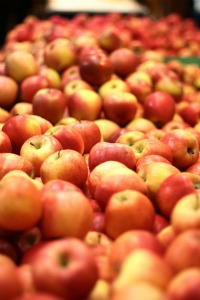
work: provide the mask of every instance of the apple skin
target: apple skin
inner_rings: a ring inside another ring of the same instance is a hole
[[[41,133],[41,129],[39,124],[34,118],[32,115],[24,114],[23,115],[19,115],[13,116],[10,118],[3,124],[2,131],[6,133],[10,139],[12,146],[12,152],[18,154],[20,153],[20,150],[23,143],[30,137]]]
[[[129,254],[125,259],[122,265],[121,271],[114,281],[112,286],[113,292],[117,293],[121,290],[135,283],[136,285],[139,281],[146,282],[164,290],[168,285],[174,274],[173,270],[167,262],[163,258],[163,257],[154,252],[150,250],[144,249],[136,249]],[[145,260],[145,268],[141,268],[141,264],[142,266]]]
[[[94,121],[86,120],[82,120],[78,121],[79,120],[72,122],[66,126],[68,126],[73,128],[77,131],[78,131],[82,138],[84,143],[84,154],[87,153],[89,153],[93,146],[97,143],[101,141],[102,137],[100,129]]]
[[[144,156],[143,156],[136,161],[136,172],[138,173],[141,167],[142,170],[144,164],[147,164],[153,162],[162,162],[172,165],[172,163],[162,156],[161,156],[157,154],[148,154]]]
[[[105,26],[101,32],[100,30],[99,36],[98,34],[97,40],[99,47],[108,53],[112,53],[115,50],[121,46],[121,40],[116,27],[109,25],[111,26]]]
[[[68,99],[73,93],[83,89],[94,90],[93,86],[85,81],[81,78],[76,78],[78,79],[73,79],[66,83],[63,87],[63,91],[65,95],[66,99]]]
[[[0,225],[1,227],[14,232],[21,231],[28,229],[36,225],[39,221],[42,215],[42,204],[39,191],[29,178],[27,178],[24,176],[14,176],[16,177],[9,176],[9,177],[2,179],[1,182],[2,185],[0,193],[0,200],[1,204],[0,213],[1,218]],[[10,204],[12,199],[12,205]],[[20,200],[20,205],[18,204]],[[21,187],[19,190],[19,186]]]
[[[67,105],[69,113],[70,116],[75,118],[79,120],[83,119],[93,121],[99,118],[101,112],[102,106],[102,100],[99,94],[96,92],[92,90],[86,89],[82,89],[76,91],[68,97],[67,101]]]
[[[158,254],[158,255],[162,255],[164,252],[164,250],[161,244],[153,233],[149,231],[140,229],[131,229],[119,235],[113,242],[110,249],[109,256],[109,260],[114,273],[117,275],[120,271],[123,263],[127,256],[133,251],[139,249],[146,249],[154,252]]]
[[[144,138],[137,141],[136,141],[132,147],[132,149],[134,153],[136,158],[136,162],[141,158],[147,155],[153,155],[153,154],[162,156],[170,162],[172,163],[173,159],[171,148],[167,145],[158,140],[152,140],[148,138]]]
[[[63,116],[66,108],[66,99],[64,93],[60,90],[53,88],[47,88],[43,89],[40,89],[34,96],[32,101],[33,109],[33,114],[37,115],[44,118],[48,121],[52,123],[53,125],[59,121]]]
[[[38,73],[38,66],[35,57],[29,51],[23,50],[16,50],[11,52],[6,55],[5,62],[6,74],[17,82],[20,83],[27,77]]]
[[[129,86],[128,85],[125,81],[120,78],[116,78],[110,77],[112,78],[99,86],[98,91],[99,95],[104,99],[109,95],[114,93],[125,92],[130,92]]]
[[[85,160],[83,156],[78,152],[74,150],[70,149],[65,149],[56,152],[47,157],[44,161],[41,166],[40,173],[43,184],[53,179],[62,179],[73,183],[79,187],[83,188],[86,182],[88,175],[88,168]]]
[[[160,231],[156,234],[156,237],[164,249],[165,250],[167,249],[170,244],[174,239],[176,237],[176,233],[175,233],[174,229],[170,223],[169,225],[165,227]]]
[[[105,222],[106,232],[108,236],[115,240],[118,237],[123,233],[129,230],[134,229],[139,229],[144,230],[151,231],[153,227],[155,216],[155,211],[153,205],[148,197],[138,191],[134,190],[125,189],[125,190],[117,192],[111,195],[107,203],[105,210]],[[141,208],[141,204],[144,210],[141,212],[139,220],[136,216]]]
[[[1,254],[0,255],[0,264],[1,268],[0,281],[1,297],[3,299],[13,299],[17,297],[22,295],[23,290],[18,276],[17,275],[17,268],[16,264],[12,261],[12,259],[5,255]]]
[[[199,155],[199,147],[198,142],[196,138],[192,133],[187,130],[181,129],[174,129],[173,131],[169,132],[168,132],[161,138],[161,142],[165,144],[171,149],[173,158],[173,165],[178,168],[182,170],[187,168],[193,164],[197,162]]]
[[[81,78],[91,84],[95,86],[99,86],[110,79],[113,73],[113,68],[108,56],[104,51],[99,48],[95,49],[95,48],[86,53],[80,57],[79,62],[79,70]]]
[[[31,265],[33,274],[33,281],[38,291],[49,293],[56,296],[71,300],[85,298],[93,288],[98,278],[97,266],[90,249],[80,240],[75,238],[64,238],[57,240],[44,242],[30,249],[23,258],[22,263]]]
[[[110,61],[111,61],[114,73],[115,73],[121,77],[121,78],[125,78],[127,76],[131,73],[135,71],[138,64],[138,59],[134,52],[130,49],[126,47],[121,47],[112,51],[109,56]]]
[[[48,88],[50,86],[49,81],[45,76],[40,74],[35,74],[37,75],[32,75],[27,77],[21,82],[20,87],[20,96],[22,101],[32,103],[33,97],[37,91],[44,88]]]
[[[76,63],[76,52],[74,46],[69,39],[65,38],[57,38],[46,44],[44,51],[44,61],[47,66],[54,69],[59,72],[63,71],[66,68]]]
[[[43,186],[44,187],[40,190],[41,198],[43,205],[43,214],[40,223],[40,227],[42,235],[45,239],[59,238],[66,237],[76,237],[83,240],[88,232],[92,228],[93,216],[93,212],[92,207],[89,200],[78,187],[63,180],[51,180]]]
[[[133,169],[135,168],[135,156],[131,148],[127,145],[125,145],[117,143],[112,143],[101,141],[93,146],[89,154],[88,162],[90,171],[91,171],[99,164],[109,160],[114,160],[122,163],[128,167],[128,168]]]
[[[172,96],[175,102],[177,103],[181,101],[183,94],[183,88],[182,83],[180,80],[176,80],[173,78],[168,77],[170,76],[165,76],[161,78],[156,82],[154,87],[155,91],[156,91],[164,92]]]
[[[154,234],[158,234],[161,231],[168,226],[169,226],[170,222],[167,218],[159,213],[156,212],[153,226],[153,232]]]
[[[9,109],[17,100],[19,88],[18,84],[15,80],[8,76],[4,75],[0,75],[0,86],[1,92],[0,99],[1,107],[4,108]]]
[[[99,127],[102,137],[102,141],[108,142],[111,135],[112,134],[117,130],[121,128],[117,123],[112,121],[105,118],[102,118],[94,120],[95,124]]]
[[[193,191],[191,193],[181,197],[181,198],[175,205],[172,211],[170,219],[173,227],[176,233],[179,233],[191,229],[198,229],[200,226],[200,212],[199,207],[200,195],[199,191]]]
[[[165,259],[168,263],[174,270],[177,274],[178,273],[186,269],[193,267],[198,267],[199,269],[199,261],[200,263],[199,254],[199,246],[200,248],[199,240],[199,236],[200,232],[199,229],[188,229],[176,235],[170,244],[167,248],[165,254]],[[181,250],[184,249],[184,251]]]
[[[31,177],[31,178],[35,176],[34,173],[34,168],[32,164],[27,160],[19,155],[12,153],[0,153],[0,162],[1,166],[0,173],[0,179],[1,179],[8,173],[13,170],[20,170],[24,172],[29,176]]]
[[[135,118],[126,125],[127,126],[124,126],[130,130],[136,130],[141,131],[145,133],[149,132],[148,131],[156,129],[156,127],[154,123],[147,119],[143,117],[138,117],[140,118]]]
[[[64,90],[65,85],[71,81],[78,79],[81,79],[79,71],[79,66],[75,64],[75,65],[70,66],[68,67],[64,70],[63,71],[60,76],[61,76],[61,89]]]
[[[12,116],[13,116],[21,114],[32,114],[33,110],[32,112],[32,103],[24,102],[18,102],[14,104],[10,110],[11,117]]]
[[[40,169],[42,164],[47,157],[53,153],[54,153],[62,149],[64,149],[59,141],[59,140],[52,136],[41,134],[40,135],[36,135],[32,137],[31,137],[24,142],[20,150],[20,156],[27,160],[28,161],[33,165],[35,172],[35,176],[38,177],[40,176]]]
[[[175,113],[176,107],[175,101],[174,100],[172,96],[167,93],[163,92],[157,92],[159,91],[151,93],[145,98],[143,106],[144,108],[144,114],[147,119],[152,121],[158,128],[160,128],[165,124],[170,121],[171,121]],[[165,109],[162,108],[165,107]]]
[[[186,269],[174,276],[174,277],[169,284],[166,291],[167,295],[172,299],[181,300],[179,299],[186,300],[190,299],[197,300],[200,298],[200,292],[199,288],[200,282],[200,272],[199,268],[194,267],[192,268],[193,267]]]
[[[145,195],[147,194],[147,188],[145,183],[144,182],[137,173],[129,168],[125,167],[126,168],[122,167],[123,168],[114,169],[110,171],[105,175],[101,177],[101,180],[97,186],[94,192],[94,198],[103,210],[105,210],[109,200],[112,195],[118,192],[128,189],[136,191],[141,193]]]
[[[48,86],[52,88],[55,88],[60,89],[61,87],[61,76],[59,72],[52,68],[48,67],[44,65],[42,65],[39,70],[39,74],[47,78],[48,82]]]
[[[195,187],[192,181],[189,177],[189,176],[183,173],[178,173],[180,174],[173,174],[165,179],[161,184],[156,194],[156,200],[157,206],[162,215],[166,216],[166,217],[170,218],[172,212],[174,208],[174,207],[181,198],[191,193],[195,193]]]
[[[10,153],[12,152],[12,145],[9,137],[5,132],[1,130],[0,133],[0,153],[5,153],[3,152]]]
[[[131,121],[135,117],[138,105],[137,104],[137,99],[133,94],[126,92],[116,92],[118,93],[113,93],[108,95],[108,96],[103,99],[103,106],[102,108],[104,112],[106,118],[115,122],[121,126],[124,126]]]
[[[69,126],[63,125],[55,125],[48,130],[43,134],[50,137],[51,136],[55,138],[60,142],[61,146],[60,150],[61,149],[71,149],[76,151],[82,154],[84,153],[84,142],[82,137],[80,133],[74,128]]]

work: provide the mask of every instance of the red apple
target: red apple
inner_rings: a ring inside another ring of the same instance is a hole
[[[99,86],[110,79],[113,73],[112,65],[107,54],[99,48],[91,50],[80,57],[79,62],[79,68],[80,74],[83,80],[87,81],[90,84]]]
[[[115,122],[121,126],[124,126],[128,123],[135,117],[137,109],[137,101],[136,97],[132,94],[128,92],[116,92],[118,93],[113,93],[106,96],[103,100],[103,110],[106,118]]]
[[[138,64],[138,59],[135,53],[130,49],[126,47],[119,47],[121,48],[114,49],[109,56],[110,61],[111,61],[114,72],[115,73],[121,77],[124,78],[130,74],[135,71]]]
[[[44,118],[53,124],[57,123],[63,116],[66,108],[67,103],[66,100],[65,96],[63,92],[57,89],[53,88],[46,88],[38,91],[34,96],[32,101],[33,107],[33,114],[37,115]]]
[[[122,163],[128,167],[128,168],[133,169],[135,168],[135,156],[131,148],[127,145],[116,143],[103,142],[101,141],[93,146],[89,154],[89,165],[90,171],[92,170],[99,164],[109,160],[114,160]]]
[[[10,110],[11,117],[12,116],[13,116],[21,114],[32,114],[33,112],[32,107],[32,103],[24,102],[18,102],[14,104]]]
[[[0,91],[1,89],[0,99],[1,107],[3,108],[7,108],[7,109],[14,105],[17,100],[19,87],[16,81],[10,77],[5,75],[0,75]]]
[[[113,77],[109,80],[108,80],[99,86],[101,87],[98,88],[98,92],[102,98],[103,99],[109,95],[113,93],[124,92],[130,92],[130,90],[128,84],[123,80],[119,78],[113,78]]]
[[[20,87],[20,96],[22,101],[32,103],[33,98],[37,91],[41,89],[47,88],[50,86],[49,81],[46,76],[39,74],[35,74],[37,75],[32,75],[27,77],[21,82]]]
[[[63,149],[62,144],[54,136],[41,134],[40,135],[36,135],[32,137],[31,137],[24,142],[20,150],[20,156],[22,157],[31,163],[34,168],[36,177],[40,177],[40,169],[42,164],[47,157],[56,152],[62,149]]]
[[[27,263],[31,264],[33,273],[33,280],[37,290],[49,293],[52,295],[59,296],[68,299],[79,299],[84,298],[87,296],[94,286],[98,277],[97,266],[90,249],[81,241],[75,238],[64,238],[57,240],[43,243],[31,249],[23,259],[23,263]]]
[[[97,119],[100,115],[102,107],[102,100],[99,94],[96,92],[92,90],[86,89],[82,89],[76,91],[68,97],[67,101],[67,105],[69,113],[70,116],[75,118],[79,120],[83,119],[93,121]]]
[[[82,79],[80,78],[76,78],[78,79],[73,79],[66,83],[63,87],[63,91],[67,100],[73,93],[83,89],[92,90],[94,91],[94,88],[88,83]]]
[[[120,47],[121,43],[121,39],[115,26],[105,26],[99,34],[97,40],[99,47],[109,53]]]
[[[10,118],[3,124],[2,131],[6,133],[10,139],[12,145],[12,149],[13,153],[19,154],[22,144],[30,137],[39,134],[41,134],[41,130],[40,125],[32,115],[24,114],[20,115],[17,115]]]
[[[4,131],[0,131],[0,153],[4,153],[4,152],[8,153],[12,152],[12,145],[9,137]]]
[[[74,150],[68,149],[64,149],[66,150],[61,150],[54,153],[47,157],[44,161],[41,166],[40,173],[43,183],[45,183],[53,179],[62,179],[70,182],[73,183],[79,187],[83,188],[86,182],[88,175],[88,168],[85,160],[83,156],[78,152]]]
[[[151,93],[145,98],[144,103],[144,114],[147,119],[151,121],[159,128],[160,128],[165,124],[170,121],[171,121],[175,113],[175,102],[173,98],[170,94],[163,92],[157,92],[159,91]],[[162,108],[165,107],[165,109]]]

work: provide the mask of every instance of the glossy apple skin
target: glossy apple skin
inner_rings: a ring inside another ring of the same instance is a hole
[[[93,85],[99,86],[110,79],[113,73],[112,65],[107,55],[102,50],[98,49],[97,50],[93,49],[81,56],[80,60],[79,61],[79,68],[80,74],[83,79],[84,80]]]
[[[83,242],[75,238],[64,238],[53,241],[48,241],[41,243],[27,252],[22,261],[23,265],[29,263],[32,267],[34,283],[38,291],[42,291],[59,297],[63,297],[66,299],[80,299],[87,296],[94,286],[98,277],[98,273],[96,263],[90,250]]]
[[[134,169],[135,165],[135,156],[132,150],[129,146],[121,144],[115,143],[115,144],[107,142],[99,142],[93,146],[89,154],[89,165],[90,171],[94,169],[97,165],[108,160],[115,160],[122,163],[131,169]]]
[[[12,146],[12,152],[18,154],[20,153],[20,150],[23,143],[30,137],[41,133],[41,130],[40,125],[32,115],[24,114],[23,115],[19,115],[13,116],[6,121],[3,125],[2,130],[4,132],[9,136]]]
[[[5,75],[0,75],[0,86],[1,92],[0,99],[1,107],[9,109],[15,103],[17,99],[19,87],[16,81],[10,77]]]

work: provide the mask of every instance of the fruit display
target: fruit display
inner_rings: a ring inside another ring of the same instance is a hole
[[[200,67],[197,62],[200,55],[200,31],[192,19],[182,19],[178,14],[171,14],[156,21],[149,16],[122,15],[118,13],[99,15],[78,14],[71,18],[54,14],[43,20],[31,15],[9,31],[0,50],[0,266],[0,300],[180,300],[200,300],[200,91]],[[186,65],[183,59],[196,58]]]

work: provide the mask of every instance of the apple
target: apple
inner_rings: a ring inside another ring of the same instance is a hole
[[[147,72],[140,70],[136,70],[128,75],[125,79],[125,81],[128,85],[131,93],[132,93],[135,95],[139,102],[143,104],[145,99],[149,94],[153,92],[153,83],[151,78]]]
[[[97,41],[100,48],[109,53],[111,53],[115,50],[119,48],[121,44],[121,39],[115,26],[105,26],[99,33],[98,38],[97,36]]]
[[[173,277],[174,273],[173,270],[167,262],[159,255],[150,250],[144,249],[136,249],[129,254],[125,259],[122,265],[121,271],[117,277],[114,281],[112,285],[112,291],[117,294],[121,290],[129,286],[134,284],[138,284],[138,282],[146,282],[154,286],[163,290],[166,288]]]
[[[141,170],[143,169],[143,165],[146,164],[152,163],[152,162],[156,163],[157,162],[161,162],[166,163],[172,165],[172,163],[162,156],[155,154],[148,154],[144,156],[143,156],[136,161],[136,171],[138,174],[141,168]]]
[[[20,95],[21,101],[28,102],[32,103],[33,98],[37,91],[41,89],[47,88],[50,86],[49,81],[46,76],[39,74],[35,74],[37,75],[32,75],[27,77],[21,82],[20,87]]]
[[[169,94],[165,92],[155,91],[146,96],[145,100],[144,101],[144,116],[155,124],[157,128],[162,128],[163,125],[172,120],[175,113],[176,107],[175,102],[172,96]],[[165,109],[162,108],[165,107]]]
[[[187,168],[193,164],[197,162],[199,155],[199,147],[198,142],[196,138],[192,133],[187,130],[181,129],[174,129],[173,131],[169,132],[168,132],[161,138],[161,142],[168,146],[171,149],[173,158],[173,165],[178,168],[182,170]]]
[[[89,166],[90,171],[91,171],[99,164],[106,161],[110,160],[114,160],[122,163],[128,167],[128,168],[133,169],[135,168],[135,156],[132,150],[128,145],[116,143],[112,143],[101,141],[100,141],[93,146],[89,154],[88,160]]]
[[[173,78],[168,77],[170,76],[165,76],[161,78],[155,83],[155,88],[154,86],[155,91],[165,92],[166,93],[172,96],[174,100],[176,103],[180,102],[182,98],[183,92],[182,82],[180,80],[176,80]]]
[[[166,217],[159,213],[156,213],[155,216],[153,227],[153,232],[154,234],[158,234],[161,231],[168,226],[169,226],[170,222]]]
[[[138,59],[135,53],[130,49],[126,47],[117,47],[119,48],[115,49],[110,53],[109,58],[112,64],[112,65],[114,72],[122,78],[124,78],[130,74],[135,71],[138,64]]]
[[[75,121],[68,124],[67,126],[75,129],[81,136],[83,140],[84,144],[84,153],[89,153],[91,149],[96,143],[100,142],[102,138],[100,129],[94,121],[86,120],[79,120],[81,121],[76,120]]]
[[[33,114],[37,115],[44,118],[48,121],[52,123],[53,125],[59,121],[63,116],[66,108],[67,103],[66,100],[64,93],[60,90],[53,88],[43,88],[45,89],[40,89],[34,96],[32,101],[33,109]]]
[[[78,79],[81,79],[79,71],[79,66],[76,64],[73,65],[68,67],[62,72],[60,76],[61,76],[61,89],[64,90],[65,85],[71,81]]]
[[[52,127],[53,127],[53,124],[51,122],[44,118],[40,116],[36,115],[32,115],[33,118],[39,123],[41,131],[41,134],[44,134],[46,131]]]
[[[11,116],[10,110],[9,112],[7,109],[5,109],[0,107],[0,123],[2,124],[6,122]]]
[[[152,300],[156,299],[165,300],[170,300],[170,298],[168,297],[163,289],[147,281],[142,280],[142,281],[135,282],[123,288],[118,291],[114,292],[113,292],[111,288],[111,298],[112,300],[129,299],[145,299]]]
[[[40,194],[38,190],[34,184],[30,180],[24,176],[10,176],[1,180],[0,201],[1,202],[0,213],[0,225],[1,227],[14,232],[26,230],[36,225],[39,221],[42,215],[42,204]]]
[[[145,184],[147,188],[148,194],[147,194],[153,202],[155,206],[156,204],[156,200],[155,202],[157,192],[162,182],[171,175],[174,174],[180,173],[179,169],[177,169],[174,165],[168,164],[164,162],[152,162],[150,163],[144,164],[140,166],[139,170],[137,173],[141,179],[143,179]]]
[[[178,174],[173,174],[165,179],[161,184],[156,194],[156,200],[157,206],[160,212],[165,216],[169,218],[170,218],[172,212],[174,208],[174,207],[181,198],[191,193],[195,193],[195,187],[190,177],[183,172],[182,172]]]
[[[200,285],[200,272],[199,268],[193,267],[192,267],[182,271],[176,275],[174,277],[170,282],[167,288],[166,292],[168,296],[172,299],[177,299],[177,300],[181,299],[185,300],[189,299],[198,300],[200,296],[199,283]]]
[[[45,135],[51,137],[51,136],[55,138],[60,142],[61,146],[60,150],[61,149],[71,149],[83,154],[84,150],[84,143],[83,139],[81,135],[76,128],[70,127],[72,126],[62,125],[54,125],[54,126],[48,129],[44,134]]]
[[[171,148],[166,144],[165,144],[158,140],[153,140],[148,138],[144,138],[135,142],[133,146],[132,145],[132,149],[135,155],[136,159],[136,161],[141,158],[147,155],[151,155],[153,154],[162,156],[170,162],[173,160]]]
[[[113,78],[113,77],[109,80],[108,80],[99,86],[98,91],[99,94],[102,98],[103,99],[109,95],[110,94],[121,92],[130,92],[130,90],[127,83],[122,79],[120,78]]]
[[[102,84],[110,79],[113,73],[113,70],[111,62],[108,56],[102,49],[99,48],[95,49],[95,48],[82,55],[79,59],[79,70],[81,78],[86,81],[90,84],[98,86],[102,85]]]
[[[146,134],[144,132],[136,130],[129,131],[129,130],[125,128],[124,132],[124,134],[122,130],[120,131],[121,133],[114,141],[114,142],[128,145],[128,146],[133,147],[134,144],[138,141],[145,138],[146,136]],[[110,137],[111,138],[115,136],[114,135]],[[119,132],[118,130],[117,132]]]
[[[189,229],[182,232],[175,236],[167,248],[165,254],[165,260],[172,268],[176,274],[181,272],[182,271],[192,267],[197,267],[199,268],[200,261],[199,256],[199,249],[200,245],[199,240],[199,236],[200,232],[199,229]]]
[[[61,180],[51,180],[44,185],[40,192],[43,205],[43,214],[40,223],[40,227],[42,235],[45,239],[59,238],[64,237],[76,237],[80,239],[83,239],[87,233],[92,228],[93,216],[93,212],[92,207],[89,200],[77,186],[68,184],[68,182]]]
[[[154,140],[160,140],[162,136],[166,135],[165,134],[165,131],[162,129],[156,128],[158,129],[153,129],[147,132],[146,134],[147,138]]]
[[[105,216],[104,212],[101,211],[97,212],[97,211],[93,213],[93,220],[92,229],[93,231],[102,232],[102,233],[106,232],[105,227]]]
[[[52,68],[57,71],[60,72],[67,68],[68,67],[76,63],[76,52],[73,43],[67,38],[57,38],[53,40],[46,44],[44,51],[44,61],[46,66]]]
[[[63,91],[67,100],[73,93],[83,89],[85,90],[85,89],[94,91],[94,88],[88,83],[82,79],[80,78],[75,78],[66,83],[63,87]]]
[[[146,249],[154,252],[160,255],[162,255],[164,250],[161,244],[153,233],[147,230],[137,229],[132,229],[126,231],[118,236],[113,242],[109,253],[109,259],[111,266],[113,270],[116,275],[120,273],[121,267],[123,263],[126,258],[131,252],[136,250],[139,249]]]
[[[9,137],[5,132],[1,130],[0,133],[0,153],[5,153],[3,152],[10,153],[12,152],[12,145]]]
[[[151,231],[153,227],[155,216],[155,211],[153,205],[148,197],[140,192],[134,190],[126,189],[112,194],[107,203],[105,210],[105,226],[106,232],[114,241],[118,237],[123,233],[129,230],[134,229],[139,229],[144,230]],[[142,205],[143,212],[140,213],[140,219],[137,216],[141,208]]]
[[[181,198],[175,205],[172,211],[170,218],[171,223],[176,233],[179,233],[185,231],[189,229],[198,229],[199,227],[199,197],[200,195],[198,191],[196,192],[194,191],[190,193],[181,197]]]
[[[173,120],[175,119],[172,120],[168,122],[164,125],[163,124],[162,130],[167,133],[167,132],[171,131],[175,129],[186,129],[190,127],[190,125],[182,120],[178,119],[180,120]]]
[[[112,133],[111,134],[107,140],[109,142],[114,142],[112,143],[116,142],[119,137],[124,134],[129,132],[131,131],[124,127],[120,127]],[[128,142],[128,138],[126,141],[126,137],[125,139],[122,139],[122,143],[129,144],[129,142],[131,143],[129,140]],[[136,137],[135,137],[137,140],[137,134],[136,132]]]
[[[130,130],[136,130],[141,131],[145,133],[147,133],[149,131],[157,128],[153,122],[143,117],[137,117],[139,118],[135,118],[128,123],[125,127]]]
[[[73,117],[79,120],[83,119],[93,121],[97,119],[100,115],[102,107],[102,100],[99,94],[96,92],[92,90],[86,89],[81,89],[76,91],[69,96],[67,100],[67,105],[69,113],[69,116]]]
[[[21,114],[31,114],[32,116],[33,112],[32,107],[32,103],[26,102],[18,102],[14,104],[10,110],[10,116],[13,116]]]
[[[23,144],[20,150],[20,156],[22,157],[31,163],[33,167],[35,172],[35,177],[40,176],[40,169],[42,164],[47,157],[56,152],[64,148],[62,146],[58,139],[51,135],[39,134],[41,135],[36,135],[27,139]]]
[[[22,295],[18,298],[15,299],[21,300],[24,299],[34,300],[34,297],[37,297],[37,292],[33,282],[32,268],[31,267],[29,264],[19,264],[17,268],[17,277],[18,277],[22,287]],[[48,300],[48,298],[46,299],[44,298],[43,300]],[[30,296],[30,299],[29,298]]]
[[[110,285],[106,280],[102,279],[98,279],[95,285],[89,294],[88,299],[89,300],[100,299],[104,299],[109,298],[110,292]]]
[[[112,170],[116,170],[116,171],[120,168],[128,168],[123,163],[116,161],[112,160],[108,160],[99,164],[95,167],[89,173],[87,182],[89,191],[92,197],[94,197],[96,188],[100,183],[103,176],[107,174],[108,172]]]
[[[12,145],[12,149],[13,153],[19,154],[22,144],[30,137],[41,133],[41,130],[40,125],[32,115],[24,114],[20,115],[17,115],[10,118],[4,123],[2,127],[2,131],[7,134],[10,139]]]
[[[1,299],[13,299],[17,297],[22,295],[23,290],[18,276],[17,275],[17,266],[12,260],[12,259],[5,255],[1,254],[0,257],[0,264],[1,268],[0,279]]]
[[[41,166],[40,170],[40,174],[43,184],[53,179],[62,179],[73,183],[79,187],[83,188],[86,182],[88,175],[88,168],[85,160],[83,156],[78,152],[74,150],[70,149],[63,149],[65,150],[60,150],[52,154],[45,159]]]
[[[17,154],[11,153],[0,153],[0,162],[1,166],[0,173],[0,180],[9,172],[13,170],[20,170],[24,172],[32,178],[34,177],[34,168],[32,164],[29,161]]]
[[[1,91],[0,98],[1,107],[7,109],[8,109],[13,105],[14,105],[18,98],[18,94],[19,88],[18,83],[12,78],[8,76],[4,75],[0,75],[0,87]]]
[[[80,240],[76,238],[60,238],[62,239],[42,243],[30,249],[23,259],[22,264],[31,264],[33,275],[33,281],[38,291],[49,293],[53,295],[71,299],[78,299],[85,298],[90,292],[94,286],[98,278],[98,273],[96,263],[91,253],[91,250]]]
[[[17,239],[16,244],[17,244],[17,248],[21,255],[24,255],[25,252],[29,250],[29,249],[35,245],[39,244],[42,240],[43,238],[40,230],[38,226],[34,226],[29,229],[25,230],[21,233]]]
[[[176,236],[176,234],[172,225],[170,223],[169,225],[165,227],[160,231],[156,234],[156,237],[164,249],[165,250],[167,249],[170,244]]]
[[[102,108],[104,112],[106,118],[115,122],[121,126],[124,126],[131,121],[135,117],[137,109],[137,101],[136,97],[132,94],[128,92],[116,92],[118,93],[113,93],[106,96],[103,100],[103,106]]]
[[[7,54],[5,58],[5,62],[6,74],[17,82],[20,83],[27,77],[38,73],[38,66],[35,58],[31,52],[24,50],[16,50],[8,53]]]
[[[106,174],[99,179],[101,179],[94,192],[94,198],[103,210],[105,210],[109,200],[112,195],[118,192],[120,192],[126,190],[131,190],[139,192],[145,195],[147,194],[147,188],[145,183],[144,182],[137,173],[129,168],[125,167],[120,168],[119,166],[119,168],[111,170]]]
[[[102,139],[102,141],[108,142],[111,135],[112,134],[117,130],[119,130],[121,128],[116,122],[109,120],[105,118],[102,118],[94,120],[95,124],[99,127],[101,133]]]
[[[49,84],[48,86],[52,88],[60,89],[61,87],[61,76],[59,72],[52,68],[45,66],[47,65],[42,65],[39,70],[39,74],[45,77],[46,78],[47,78]]]

